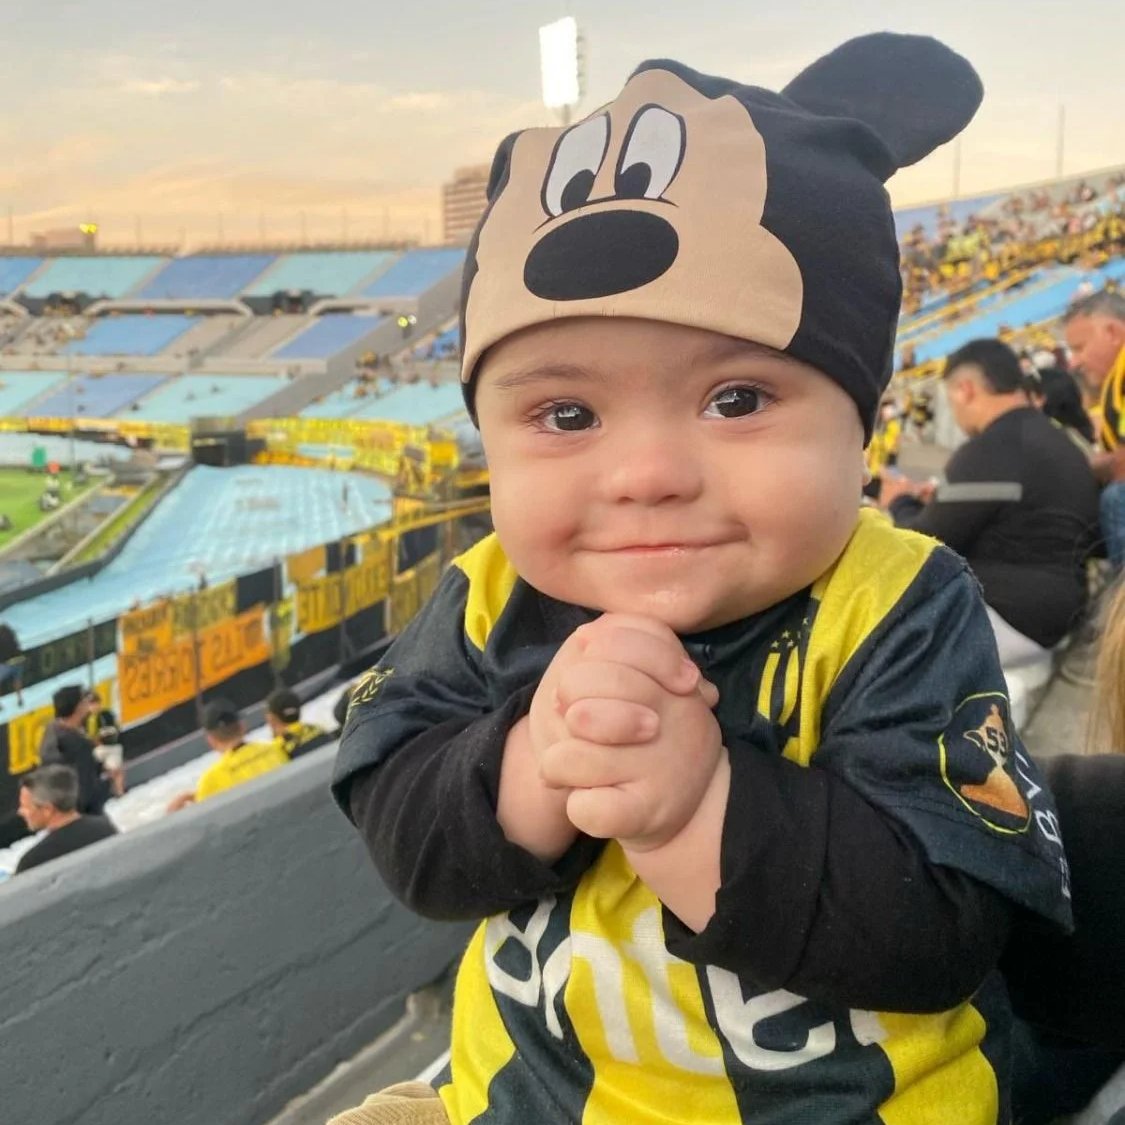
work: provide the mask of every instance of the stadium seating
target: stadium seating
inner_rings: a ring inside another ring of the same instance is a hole
[[[156,256],[120,257],[93,256],[89,257],[66,257],[55,259],[23,289],[27,297],[44,298],[55,293],[83,293],[92,298],[119,298],[125,296],[167,259]]]
[[[99,376],[84,375],[78,376],[57,389],[45,399],[34,402],[21,411],[25,416],[58,417],[72,417],[78,414],[86,418],[109,418],[165,381],[166,376],[153,374],[122,373]]]
[[[64,353],[79,355],[94,355],[151,356],[161,352],[178,337],[198,323],[198,318],[172,314],[124,315],[96,320],[83,338],[66,345]]]
[[[319,296],[340,296],[348,293],[373,274],[382,270],[394,260],[395,254],[383,251],[353,252],[349,251],[317,252],[294,254],[280,259],[276,265],[258,278],[245,292],[246,297],[268,297],[280,291],[307,291]]]
[[[174,259],[134,295],[138,299],[228,299],[238,295],[275,261],[275,255],[253,255],[212,256],[204,255]]]
[[[357,343],[386,319],[384,317],[340,314],[330,314],[319,318],[307,329],[287,344],[271,353],[271,358],[280,360],[329,358],[344,349]]]
[[[63,372],[36,372],[0,371],[0,417],[14,415],[24,407],[29,405],[40,396],[45,394],[67,377]]]
[[[947,216],[960,224],[973,215],[978,215],[986,209],[1006,196],[994,193],[966,199],[896,210],[893,215],[897,236],[901,240],[919,224],[923,227],[927,235],[932,237],[936,234],[939,213],[944,210]]]
[[[213,375],[191,374],[176,377],[122,413],[128,419],[167,422],[185,422],[192,417],[238,415],[267,398],[289,383],[286,377],[274,375]]]
[[[425,425],[464,411],[465,407],[461,386],[459,382],[445,382],[435,386],[425,383],[399,386],[383,397],[366,401],[350,416],[357,419],[374,419],[401,422],[414,425]]]
[[[0,257],[0,296],[5,296],[13,291],[23,283],[41,264],[42,259],[25,257]]]
[[[221,469],[196,466],[158,506],[127,543],[119,556],[97,575],[7,608],[4,617],[26,647],[74,630],[74,621],[104,620],[121,613],[136,601],[143,602],[198,586],[201,571],[212,584],[269,565],[285,555],[364,530],[390,517],[390,489],[376,478],[358,475],[348,478],[349,498],[346,509],[341,499],[342,477],[333,471],[285,467],[243,466]]]
[[[914,345],[915,360],[919,363],[946,356],[969,341],[978,337],[996,335],[1002,325],[1018,329],[1062,314],[1079,281],[1079,272],[1067,267],[1057,267],[1046,284],[1014,300],[990,305],[983,314],[966,321],[931,339]]]
[[[461,270],[466,252],[459,248],[431,248],[413,250],[404,255],[376,280],[362,289],[360,295],[371,299],[420,296],[440,281]]]

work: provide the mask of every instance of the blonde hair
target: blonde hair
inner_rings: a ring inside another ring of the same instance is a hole
[[[1116,752],[1125,752],[1125,582],[1120,582],[1107,612],[1097,662],[1095,695],[1094,748]]]

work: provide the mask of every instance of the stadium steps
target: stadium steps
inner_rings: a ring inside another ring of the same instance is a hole
[[[207,358],[220,359],[260,359],[297,335],[312,323],[312,318],[304,315],[285,314],[268,317],[257,317],[224,343],[212,349]]]
[[[247,318],[241,315],[220,313],[206,316],[202,321],[178,338],[164,350],[163,355],[177,357],[187,357],[193,353],[197,358],[201,358],[240,328]]]

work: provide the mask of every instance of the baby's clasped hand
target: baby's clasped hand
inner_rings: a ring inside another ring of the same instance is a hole
[[[567,815],[576,828],[592,837],[615,838],[632,851],[642,851],[662,846],[675,836],[695,814],[723,752],[720,728],[711,711],[718,701],[717,689],[703,678],[672,630],[653,619],[609,613],[575,632],[559,652],[541,683],[532,707],[532,740],[544,784],[569,791]]]

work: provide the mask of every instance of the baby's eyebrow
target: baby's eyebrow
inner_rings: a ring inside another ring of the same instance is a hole
[[[549,363],[513,371],[492,381],[494,388],[505,391],[510,391],[538,383],[563,380],[571,382],[600,383],[606,382],[606,373],[577,364],[557,363]]]

